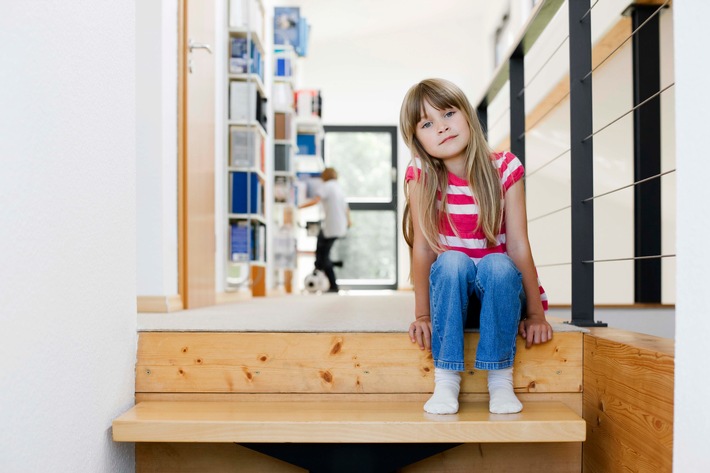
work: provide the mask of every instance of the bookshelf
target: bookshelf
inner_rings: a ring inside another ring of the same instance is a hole
[[[296,110],[297,149],[295,159],[299,195],[304,200],[310,199],[313,195],[316,187],[321,184],[320,175],[325,167],[323,153],[324,128],[321,120],[322,104],[320,91],[315,89],[300,89],[295,92]],[[299,271],[299,278],[303,278],[313,270],[314,257],[317,241],[318,226],[311,228],[311,223],[321,221],[321,208],[319,205],[299,210],[298,221],[299,231],[297,241],[297,259],[302,267]]]
[[[273,221],[274,225],[273,252],[274,256],[273,267],[275,286],[282,287],[287,294],[293,292],[294,283],[293,279],[296,272],[296,228],[297,204],[295,156],[297,149],[295,94],[296,71],[298,62],[296,53],[293,47],[288,45],[275,45],[273,61],[274,67],[273,88],[272,92],[274,116],[274,183],[273,190],[274,204]]]
[[[304,113],[306,101],[310,107],[314,104],[309,100],[314,91],[298,91],[298,72],[303,63],[302,59],[307,53],[310,28],[305,18],[301,16],[299,7],[274,7],[273,101],[274,119],[273,148],[274,164],[273,221],[274,227],[273,250],[274,257],[273,272],[277,287],[282,285],[286,293],[293,292],[294,278],[297,274],[298,246],[303,224],[298,220],[319,210],[311,208],[298,212],[297,205],[306,199],[306,182],[298,178],[305,173],[311,175],[323,171],[322,157],[318,158],[318,151],[322,145],[323,127],[320,121],[320,94],[316,93],[318,114]],[[308,156],[305,156],[301,141],[309,141]]]
[[[224,219],[226,231],[225,290],[229,292],[250,291],[252,296],[266,296],[267,252],[267,237],[270,227],[267,217],[265,197],[270,194],[270,184],[267,178],[267,156],[271,143],[268,131],[270,116],[267,88],[265,84],[265,65],[267,60],[265,11],[262,0],[228,0],[226,4],[227,12],[227,58],[225,84],[228,104],[225,111],[225,134],[224,185],[226,202]]]

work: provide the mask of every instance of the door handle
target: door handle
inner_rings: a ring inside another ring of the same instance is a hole
[[[207,50],[208,53],[212,54],[211,48],[209,44],[199,43],[195,42],[192,38],[190,38],[188,44],[188,48],[190,53],[195,49],[203,49]]]

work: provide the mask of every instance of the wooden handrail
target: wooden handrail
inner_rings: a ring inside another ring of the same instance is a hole
[[[476,102],[479,107],[489,105],[497,95],[508,80],[509,76],[509,60],[513,55],[526,54],[532,47],[557,12],[564,2],[564,0],[541,0],[533,9],[528,19],[517,38],[510,47],[504,59],[495,72],[493,78],[482,97]]]

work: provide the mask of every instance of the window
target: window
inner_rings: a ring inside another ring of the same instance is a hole
[[[345,238],[337,240],[332,250],[332,260],[343,262],[343,267],[336,269],[339,287],[346,289],[397,289],[397,283],[397,171],[396,166],[397,152],[396,127],[356,126],[325,126],[324,157],[326,166],[335,168],[338,173],[338,180],[348,199],[353,224]]]

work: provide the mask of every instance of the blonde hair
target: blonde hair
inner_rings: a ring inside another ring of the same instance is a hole
[[[448,172],[442,161],[429,155],[416,137],[417,126],[424,114],[425,101],[438,110],[455,107],[465,114],[469,127],[470,135],[465,164],[466,178],[476,200],[479,210],[477,229],[483,231],[489,247],[497,244],[497,237],[500,231],[503,211],[502,192],[499,173],[492,158],[493,153],[487,142],[476,113],[462,90],[451,82],[441,79],[426,79],[411,87],[404,98],[400,113],[400,132],[413,157],[421,159],[421,171],[413,164],[416,185],[419,190],[411,195],[405,183],[405,207],[403,219],[403,231],[405,240],[411,249],[413,245],[414,230],[409,203],[410,197],[417,199],[418,219],[424,236],[432,249],[438,253],[446,251],[439,239],[440,227],[444,218],[451,222],[446,201],[446,192],[448,185]],[[437,205],[437,190],[441,193],[442,211],[440,215]],[[450,226],[456,231],[455,226]]]
[[[335,169],[331,167],[328,167],[323,170],[321,174],[321,179],[325,182],[333,179],[337,179],[337,173]]]

